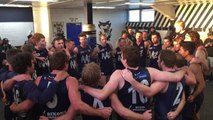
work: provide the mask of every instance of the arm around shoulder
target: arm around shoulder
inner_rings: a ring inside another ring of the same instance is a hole
[[[186,72],[185,70],[180,70],[174,73],[169,72],[165,71],[161,71],[154,68],[148,67],[150,68],[147,68],[150,74],[152,81],[154,80],[158,81],[173,82],[175,81],[176,82],[180,81],[184,76]]]
[[[89,94],[94,97],[98,98],[100,100],[104,100],[108,97],[119,88],[119,83],[120,79],[124,79],[121,77],[121,73],[122,74],[120,70],[116,70],[111,76],[110,79],[106,85],[105,85],[103,89],[96,89],[88,86],[82,85],[81,88],[82,89]]]
[[[66,85],[67,84],[68,93],[70,101],[72,105],[73,106],[71,106],[73,110],[71,110],[71,112],[73,111],[82,113],[87,115],[96,116],[105,117],[107,116],[108,118],[110,114],[111,116],[111,108],[96,109],[92,107],[91,107],[82,101],[81,98],[80,93],[78,88],[79,88],[78,82],[76,78],[72,77],[68,77],[67,81]]]

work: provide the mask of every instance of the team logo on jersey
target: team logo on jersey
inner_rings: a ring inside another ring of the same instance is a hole
[[[157,59],[159,54],[159,51],[155,51],[157,52],[153,51],[151,54],[151,58],[153,59]]]
[[[49,66],[49,60],[46,58],[44,62],[40,61],[38,61],[38,64],[40,68],[46,68],[44,67]]]
[[[143,54],[143,50],[140,50],[140,55],[142,58]]]
[[[102,54],[101,59],[106,60],[106,59],[110,59],[111,55],[110,57],[110,52],[105,52],[101,54],[101,56]]]
[[[117,52],[118,57],[117,60],[117,61],[121,61],[121,51]]]
[[[77,67],[76,62],[75,60],[74,60],[70,60],[70,68],[72,69],[76,69],[76,65]]]
[[[90,56],[89,55],[85,55],[81,57],[81,63],[85,63],[85,64],[90,62]]]

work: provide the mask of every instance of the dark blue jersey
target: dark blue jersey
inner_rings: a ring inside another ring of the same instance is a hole
[[[116,49],[115,56],[115,65],[116,69],[124,69],[125,68],[122,63],[121,60],[121,50],[118,46]]]
[[[70,54],[70,59],[69,66],[69,70],[77,70],[77,58],[76,54]]]
[[[153,45],[149,48],[150,56],[150,60],[149,67],[153,67],[154,68],[159,69],[158,62],[157,63],[158,57],[159,56],[161,49],[162,51],[162,44],[158,44],[160,45],[154,46]]]
[[[143,40],[138,46],[136,43],[134,44],[133,45],[138,47],[140,52],[140,67],[144,68],[145,67],[146,67],[147,51],[147,50],[144,45],[144,44]]]
[[[22,80],[24,81],[16,82],[14,85],[12,90],[13,90],[14,101],[17,105],[18,104],[27,99],[32,100],[34,96],[33,96],[32,92],[33,94],[34,92],[37,88],[33,81],[31,80]],[[39,117],[36,111],[36,108],[34,107],[29,110],[30,111],[25,112],[21,112],[17,114],[17,118],[15,119],[22,120],[38,120],[38,116]]]
[[[9,106],[10,108],[10,106],[14,101],[12,89],[5,91],[7,101],[6,102],[4,108],[4,114],[5,120],[11,120],[17,118],[15,117],[16,115],[10,110]],[[4,82],[9,79],[15,76],[17,74],[14,72],[12,72],[7,69],[5,69],[4,72],[1,73],[0,78],[3,82]]]
[[[83,101],[89,105],[90,106],[96,108],[112,107],[111,106],[110,101],[111,100],[107,99],[103,101],[99,100],[100,99],[95,98],[92,96],[88,94],[81,90],[80,93],[81,93],[81,97],[82,101]],[[100,117],[94,116],[92,116],[82,115],[82,119],[85,120],[105,120],[105,119]],[[102,87],[95,87],[98,89],[102,89]],[[110,118],[109,120],[111,120]]]
[[[16,75],[16,73],[11,71],[7,71],[1,74],[2,75],[1,78],[3,81],[4,82],[8,80],[9,79],[10,79]],[[5,103],[9,105],[12,104],[14,100],[13,95],[12,89],[5,91],[7,99],[7,103]]]
[[[6,80],[10,79],[16,75],[16,73],[11,71],[4,71],[6,72],[2,73],[0,77],[3,82],[8,81]],[[13,94],[11,89],[6,91],[5,91],[7,99],[8,104],[12,103],[13,101]]]
[[[90,63],[91,58],[90,58],[92,50],[91,49],[89,46],[87,46],[84,48],[80,46],[78,46],[77,49],[78,49],[77,58],[78,67],[78,71],[81,73],[83,68],[85,64]]]
[[[35,50],[38,57],[44,57],[45,59],[45,61],[43,62],[40,60],[36,59],[35,69],[36,71],[37,76],[40,76],[44,74],[49,73],[49,64],[48,57],[48,53],[47,49],[43,49],[41,50]]]
[[[167,113],[171,111],[175,111],[180,103],[182,98],[182,95],[184,91],[185,85],[185,79],[182,79],[181,81],[177,83],[175,82],[171,82],[167,83],[169,84],[166,92],[164,93],[158,93],[155,98],[156,98],[155,107],[154,106],[155,110],[155,120],[168,120],[167,117]]]
[[[186,85],[185,90],[185,95],[187,99],[191,94],[193,94],[195,90],[195,86],[193,85]],[[186,67],[187,65],[189,68],[190,64],[190,61],[186,63]],[[192,57],[192,59],[193,59],[193,58]]]
[[[139,113],[143,113],[151,107],[150,99],[146,97],[141,94],[139,94],[126,80],[122,89],[118,90],[117,94],[119,99],[124,106],[132,111]],[[133,70],[129,70],[132,72],[134,79],[135,79],[142,84],[149,86],[151,85],[151,82],[150,75],[147,69],[141,68],[143,69]],[[123,120],[125,118],[122,118],[119,116],[118,115],[119,120]]]
[[[194,119],[195,107],[195,103],[193,102],[191,103],[187,101],[186,102],[183,109],[182,114],[182,116],[183,120],[193,120]],[[186,98],[187,100],[187,97]]]
[[[128,36],[127,36],[130,41],[131,39],[131,41],[134,45],[136,43],[136,39],[135,36],[131,35],[128,33]]]
[[[77,70],[77,55],[75,54],[70,54],[71,57],[69,62],[68,73],[72,76],[78,79],[80,78],[80,74]]]
[[[1,74],[5,72],[9,71],[9,66],[2,66],[4,67],[0,68],[0,81],[2,81],[2,79]]]
[[[107,42],[106,46],[104,46],[98,45],[98,47],[100,51],[98,54],[98,57],[100,61],[101,72],[103,72],[105,76],[106,75],[111,75],[112,73],[114,68],[113,67],[112,55],[111,52],[112,50],[109,44]]]
[[[55,94],[50,101],[45,104],[39,106],[39,114],[42,115],[43,115],[51,119],[55,118],[66,113],[67,110],[70,105],[70,102],[68,96],[68,92],[66,84],[66,79],[59,82],[59,83]],[[43,91],[48,88],[51,83],[54,82],[55,74],[45,74],[47,75],[43,75],[38,86],[41,91]]]

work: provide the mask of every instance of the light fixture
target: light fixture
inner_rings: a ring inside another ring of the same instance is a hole
[[[14,1],[27,2],[57,2],[59,0],[14,0]]]
[[[0,4],[0,7],[23,7],[21,8],[25,7],[23,8],[29,7],[33,7],[31,5],[27,5],[15,4]]]
[[[107,1],[98,1],[94,3],[98,5],[99,4],[111,3],[118,2],[126,1],[124,0],[111,0]]]
[[[122,2],[126,0],[109,0],[111,1],[107,1],[110,2]]]
[[[148,6],[153,5],[153,3],[149,3],[139,2],[127,2],[124,4],[129,5],[141,5]]]
[[[115,9],[115,7],[107,6],[109,7],[103,6],[94,6],[91,8],[96,9]]]

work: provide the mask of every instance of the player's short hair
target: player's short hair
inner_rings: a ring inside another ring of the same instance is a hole
[[[97,86],[99,82],[101,75],[101,70],[99,65],[93,62],[91,63],[89,63],[84,66],[82,72],[81,76],[83,84],[90,86]]]

